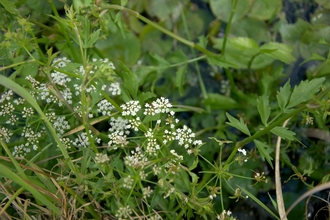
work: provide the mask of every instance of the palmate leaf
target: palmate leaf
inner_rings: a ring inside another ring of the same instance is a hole
[[[271,148],[266,144],[260,141],[256,140],[254,140],[254,142],[256,146],[257,147],[262,159],[265,161],[265,158],[269,164],[270,165],[272,169],[274,169],[273,166],[272,162],[273,158],[269,155],[273,152],[273,149]]]
[[[271,110],[270,109],[269,102],[269,98],[268,96],[264,94],[264,95],[260,97],[257,101],[257,108],[259,112],[261,119],[262,123],[266,126],[267,126],[267,122],[270,115]]]
[[[287,107],[288,109],[298,105],[311,99],[314,94],[319,91],[320,88],[325,79],[324,77],[320,78],[316,78],[309,81],[308,80],[304,81],[303,81],[297,86],[295,86],[291,96],[290,99],[289,103]]]
[[[250,132],[247,126],[244,122],[242,118],[240,118],[240,121],[230,115],[231,114],[226,113],[227,119],[228,117],[229,122],[227,122],[225,123],[231,126],[236,128],[245,134],[249,136],[251,136]]]

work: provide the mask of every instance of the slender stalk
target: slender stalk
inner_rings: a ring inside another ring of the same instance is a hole
[[[164,33],[173,38],[188,46],[196,49],[202,52],[206,55],[213,56],[219,54],[216,54],[198,45],[193,42],[187,40],[181,37],[166,29],[154,22],[148,19],[137,12],[127,8],[117,5],[111,5],[107,6],[103,6],[104,9],[114,9],[127,12],[128,13],[132,15],[149,25],[150,25]]]
[[[235,14],[238,1],[239,0],[234,0],[234,2],[231,14],[228,22],[227,25],[225,32],[224,39],[222,47],[222,51],[220,52],[224,55],[225,54],[226,46],[227,41],[231,25],[234,15]]]
[[[228,22],[226,28],[223,43],[221,52],[223,56],[224,54],[225,56],[226,46],[226,45],[230,29],[233,18],[235,14],[238,1],[239,0],[234,0],[234,4],[233,5],[231,14]],[[234,79],[229,69],[226,69],[225,71],[227,79],[229,80],[231,88],[232,91],[236,93],[236,88],[235,84]]]
[[[197,73],[198,79],[200,86],[204,99],[206,99],[208,96],[208,94],[206,90],[205,85],[202,78],[199,66],[196,61],[195,66],[195,68]],[[184,13],[181,13],[181,17],[183,22],[183,24],[187,37],[189,40],[191,39],[188,28],[186,20]],[[190,47],[192,53],[195,58],[196,56],[196,52],[192,49],[194,48]]]

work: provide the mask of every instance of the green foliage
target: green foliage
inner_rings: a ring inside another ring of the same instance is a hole
[[[272,177],[274,166],[276,175],[281,171],[276,167],[287,167],[286,172],[279,175],[290,184],[294,178],[299,180],[295,193],[302,194],[306,186],[310,189],[315,185],[329,181],[328,148],[330,83],[328,78],[330,70],[329,5],[327,1],[316,0],[304,4],[313,5],[313,11],[308,12],[309,19],[297,18],[292,24],[287,8],[282,7],[283,1],[212,0],[201,3],[186,0],[96,1],[88,0],[56,1],[16,1],[0,0],[0,119],[0,177],[2,206],[0,217],[32,219],[236,219],[238,200],[246,210],[245,201],[251,199],[267,212],[262,218],[277,218],[283,212],[278,194],[281,187]],[[272,207],[260,201],[259,192],[268,193]],[[301,80],[296,70],[300,66],[306,69]],[[286,207],[294,202],[284,196]],[[278,195],[270,195],[275,184]],[[279,162],[274,156],[280,155]]]

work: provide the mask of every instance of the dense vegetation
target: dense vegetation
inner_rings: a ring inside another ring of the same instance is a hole
[[[330,37],[330,3],[325,0],[199,0],[118,0],[114,1],[90,0],[61,1],[57,0],[0,0],[0,195],[0,219],[287,219],[329,219],[330,157],[329,109]]]

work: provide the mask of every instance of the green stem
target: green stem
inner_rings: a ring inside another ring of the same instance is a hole
[[[149,25],[157,29],[171,37],[190,47],[194,48],[202,52],[206,55],[212,56],[216,55],[217,56],[219,54],[216,54],[198,45],[193,42],[187,40],[177,35],[161,26],[154,22],[141,15],[137,12],[127,8],[117,5],[110,5],[108,6],[103,6],[104,9],[114,9],[127,12],[128,13],[132,15]]]
[[[236,7],[237,7],[238,0],[235,0],[233,6],[231,14],[228,22],[227,25],[225,32],[222,48],[221,52],[223,56],[225,55],[226,45],[230,29],[233,18],[236,11]],[[234,79],[229,69],[226,69],[225,71],[227,79],[228,79],[230,83],[231,89],[235,94],[236,92],[236,88],[235,84]]]
[[[234,149],[227,160],[226,161],[225,165],[229,164],[235,156],[238,149],[241,148],[252,141],[258,138],[267,133],[275,127],[283,123],[283,122],[306,109],[308,107],[305,105],[303,105],[290,113],[280,118],[275,122],[271,124],[267,127],[257,132],[253,135],[241,141],[236,143]]]
[[[230,17],[228,22],[227,25],[225,32],[224,39],[222,47],[222,55],[226,54],[225,53],[226,45],[230,29],[233,18],[236,11],[236,7],[237,7],[238,0],[235,0],[234,3]]]
[[[204,99],[206,99],[208,96],[208,94],[206,90],[205,85],[202,78],[199,66],[196,61],[195,66],[195,68],[197,73],[198,79],[200,86]],[[182,17],[183,24],[187,37],[189,40],[191,39],[188,28],[185,16],[184,17],[184,13],[181,13],[181,19]],[[192,53],[195,58],[196,56],[196,54],[192,47],[190,47]]]

